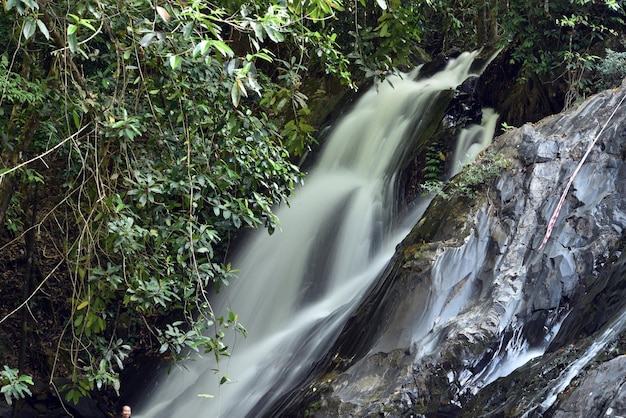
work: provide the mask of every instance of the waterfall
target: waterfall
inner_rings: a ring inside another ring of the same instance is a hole
[[[472,125],[463,130],[460,134],[455,148],[454,157],[455,163],[451,169],[451,175],[456,175],[461,171],[464,165],[475,160],[479,153],[487,147],[491,142],[493,134],[495,131],[498,116],[493,109],[483,109],[482,122],[480,125]]]
[[[417,204],[411,213],[401,214],[396,211],[398,197],[396,181],[404,157],[408,155],[418,131],[426,129],[432,107],[442,93],[455,88],[471,75],[471,67],[477,52],[463,54],[450,61],[445,69],[431,77],[416,81],[412,76],[394,77],[365,93],[350,112],[334,127],[317,163],[306,179],[305,186],[297,190],[289,208],[280,208],[277,212],[281,227],[272,236],[261,230],[250,236],[231,264],[240,270],[239,278],[221,293],[214,308],[218,316],[232,308],[249,332],[248,337],[229,341],[232,357],[216,366],[210,357],[186,363],[186,370],[175,370],[163,379],[155,393],[134,409],[140,417],[229,417],[263,416],[274,403],[305,379],[315,364],[323,358],[344,325],[393,255],[396,246],[423,212],[428,201]],[[464,160],[469,152],[475,154],[489,143],[476,141],[476,132],[472,131],[459,159]],[[491,125],[480,128],[482,135],[491,139],[496,119],[489,117]],[[220,386],[218,381],[224,373],[231,380]]]

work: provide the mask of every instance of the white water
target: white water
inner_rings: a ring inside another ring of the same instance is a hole
[[[540,411],[543,412],[549,409],[557,399],[557,396],[566,389],[572,380],[579,374],[581,370],[589,364],[611,341],[615,340],[616,336],[620,335],[626,327],[626,310],[624,310],[602,333],[587,349],[584,354],[577,359],[563,370],[549,392],[539,406]]]
[[[455,175],[461,171],[464,165],[474,161],[480,152],[490,145],[496,126],[498,116],[493,109],[483,109],[482,120],[484,121],[479,125],[472,125],[462,131],[458,139],[454,155],[455,163],[452,169],[451,176]]]
[[[307,177],[305,187],[299,189],[289,208],[281,208],[278,213],[282,228],[271,236],[263,232],[254,234],[232,263],[240,272],[240,277],[219,296],[222,305],[214,307],[218,316],[231,308],[249,331],[248,338],[231,341],[232,359],[216,366],[210,357],[187,364],[188,371],[177,371],[165,377],[158,391],[136,410],[138,417],[229,417],[262,416],[270,406],[305,376],[330,347],[347,319],[393,255],[394,249],[423,211],[426,204],[417,205],[414,212],[400,217],[394,210],[397,198],[395,180],[401,159],[411,145],[412,129],[422,129],[421,121],[428,119],[430,107],[441,91],[455,88],[467,78],[476,53],[466,53],[449,63],[447,69],[430,78],[415,82],[408,77],[391,79],[393,87],[386,83],[366,93],[334,130],[316,166]],[[216,384],[224,373],[232,380],[221,386]],[[461,158],[467,153],[475,141],[470,140]],[[212,370],[218,366],[219,375]]]

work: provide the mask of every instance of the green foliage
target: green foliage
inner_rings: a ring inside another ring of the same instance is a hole
[[[20,193],[16,193],[11,196],[9,204],[6,211],[4,226],[5,226],[7,230],[14,234],[23,232],[24,226],[24,219],[25,215],[23,211],[23,207],[21,203],[23,198]]]
[[[519,83],[530,81],[552,86],[551,92],[558,91],[565,107],[569,107],[576,101],[597,90],[593,80],[594,71],[599,62],[599,51],[604,50],[607,40],[618,40],[623,34],[625,13],[622,2],[614,0],[593,1],[583,0],[536,0],[532,1],[516,0],[506,2],[490,0],[473,1],[459,0],[429,0],[423,3],[429,7],[420,9],[422,24],[422,46],[429,52],[447,51],[452,48],[465,50],[475,48],[481,44],[507,48],[510,55],[510,66],[519,68]]]
[[[25,103],[33,105],[41,104],[43,100],[43,88],[38,84],[26,80],[17,73],[10,70],[7,55],[2,55],[0,58],[0,77],[2,89],[0,92],[0,104],[4,102],[17,103]],[[4,115],[3,111],[0,115]]]
[[[6,365],[4,365],[3,370],[0,371],[0,392],[4,394],[5,400],[10,406],[14,399],[19,399],[32,394],[28,386],[33,384],[32,376],[20,374],[18,370],[10,368]]]
[[[96,388],[100,390],[105,387],[111,387],[117,392],[120,388],[120,380],[118,374],[112,370],[123,370],[125,361],[131,350],[130,346],[126,344],[120,338],[116,341],[107,341],[102,338],[97,337],[92,340],[97,344],[95,352],[103,353],[98,360],[89,364],[84,366],[81,371],[87,378],[78,378],[74,376],[73,383],[61,387],[60,392],[65,394],[65,399],[76,404],[82,397],[89,396],[90,392]]]
[[[424,3],[428,6],[422,11],[425,17],[424,32],[425,39],[428,45],[436,45],[429,48],[434,47],[441,51],[446,51],[451,48],[472,49],[485,42],[485,39],[479,39],[477,20],[487,20],[481,13],[482,8],[487,7],[488,1],[454,0],[428,0]],[[486,24],[489,22],[481,22]]]
[[[15,171],[19,187],[0,190],[0,200],[8,197],[4,221],[13,234],[30,224],[23,205],[30,189],[45,183],[46,213],[38,214],[39,227],[51,241],[46,248],[58,258],[62,269],[42,272],[62,284],[53,316],[61,324],[52,338],[60,344],[53,373],[64,373],[73,381],[59,391],[74,403],[95,389],[120,389],[119,375],[133,350],[150,350],[177,361],[196,352],[211,353],[217,362],[230,351],[225,342],[228,333],[247,334],[235,312],[212,312],[211,301],[219,297],[219,290],[236,278],[236,269],[227,262],[231,239],[247,228],[265,228],[271,233],[281,226],[273,210],[286,202],[303,175],[293,161],[315,142],[305,90],[309,73],[330,75],[353,88],[357,85],[351,71],[360,67],[372,74],[391,70],[412,46],[399,37],[414,20],[411,7],[394,0],[345,4],[341,1],[288,2],[228,1],[213,4],[198,0],[154,4],[143,0],[76,2],[6,0],[1,20],[7,47],[0,60],[2,137],[0,179],[6,186],[9,170],[28,160],[38,160],[37,171],[30,165]],[[358,45],[360,63],[350,59],[340,40],[345,26],[353,27],[353,8],[369,20],[358,23],[359,43],[368,32],[367,44]],[[414,25],[408,40],[415,41],[420,26]]]
[[[626,78],[626,52],[617,52],[607,48],[605,57],[597,62],[595,69],[595,73],[599,79],[597,81],[599,89],[613,88],[619,86],[623,79]]]
[[[566,80],[573,92],[586,92],[585,75],[593,68],[606,78],[622,58],[607,54],[606,61],[598,61],[591,49],[602,36],[615,36],[624,14],[616,0],[598,4],[589,1],[507,2],[364,0],[349,2],[337,0],[270,2],[237,0],[209,3],[198,0],[161,2],[96,0],[78,2],[7,0],[0,18],[0,34],[5,48],[0,57],[0,173],[2,220],[13,236],[29,225],[24,204],[31,188],[45,184],[46,192],[62,194],[48,197],[37,229],[47,233],[61,269],[54,274],[67,303],[55,307],[54,316],[62,325],[55,336],[64,368],[73,380],[63,391],[73,402],[99,388],[119,389],[119,374],[133,350],[151,350],[178,361],[195,351],[213,354],[217,360],[228,354],[227,333],[246,334],[235,313],[211,311],[211,301],[219,297],[219,290],[237,277],[236,267],[227,262],[232,238],[246,229],[266,228],[270,233],[280,227],[274,208],[287,203],[294,188],[304,177],[294,163],[315,141],[308,98],[317,94],[319,82],[307,78],[328,75],[353,88],[368,78],[382,79],[402,65],[409,65],[417,46],[472,47],[481,40],[479,21],[485,16],[515,50],[512,59],[530,75]],[[485,159],[466,168],[441,194],[469,196],[507,164]],[[442,158],[436,147],[428,150],[424,176],[434,186],[441,176]],[[37,168],[28,165],[14,172],[11,184],[7,172],[28,160],[38,160]]]
[[[365,76],[367,78],[384,79],[387,74],[396,72],[399,65],[411,65],[410,60],[422,35],[422,26],[420,7],[420,2],[402,2],[398,0],[392,0],[386,2],[379,3],[380,8],[373,10],[365,6],[365,2],[355,3],[351,11],[356,17],[356,24],[349,28],[347,32],[352,39],[345,39],[342,43],[354,45],[354,49],[347,55]]]
[[[509,162],[505,159],[490,153],[487,153],[475,161],[464,166],[463,170],[448,183],[438,180],[433,180],[425,182],[422,186],[423,195],[436,195],[448,200],[455,198],[475,198],[478,190],[498,176],[503,170],[509,166]]]
[[[602,4],[581,0],[538,2],[516,2],[498,3],[498,19],[501,23],[505,35],[502,40],[513,45],[514,51],[512,58],[513,62],[521,64],[523,71],[523,77],[529,78],[534,74],[556,80],[563,77],[570,97],[566,98],[566,105],[571,102],[587,87],[584,83],[585,77],[597,58],[591,52],[593,46],[609,36],[618,36],[624,25],[624,9],[614,1],[606,1]]]
[[[501,125],[502,130],[505,131],[509,131],[517,128],[516,127],[509,124],[506,122],[502,122]]]
[[[432,143],[427,148],[425,154],[425,165],[422,178],[427,183],[439,181],[443,173],[444,169],[445,155],[441,152],[441,147],[439,143]]]

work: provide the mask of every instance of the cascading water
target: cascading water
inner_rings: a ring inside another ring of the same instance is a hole
[[[431,107],[443,92],[454,89],[468,77],[477,51],[450,61],[446,69],[429,78],[417,81],[408,76],[393,79],[364,94],[355,107],[334,129],[316,166],[307,177],[305,187],[298,190],[289,207],[278,211],[282,229],[271,236],[264,232],[254,234],[232,263],[240,270],[240,277],[219,295],[220,306],[213,307],[218,315],[230,308],[239,315],[240,320],[249,331],[248,338],[230,342],[232,357],[216,366],[210,360],[201,360],[187,364],[187,369],[167,375],[154,395],[135,409],[143,417],[230,417],[262,416],[279,399],[304,380],[314,365],[323,358],[352,312],[393,255],[394,249],[423,211],[427,202],[417,206],[413,213],[400,215],[393,210],[397,205],[395,181],[404,156],[408,155],[417,131],[425,129]],[[475,131],[465,133],[470,138],[457,155],[457,161],[464,161],[469,153],[475,154],[489,143],[495,127],[495,116],[491,114],[477,136]],[[231,381],[220,386],[217,381],[225,373]],[[219,366],[219,375],[213,371]]]
[[[475,160],[479,153],[488,146],[495,131],[498,116],[493,109],[483,109],[482,122],[480,125],[472,125],[463,130],[460,134],[455,149],[454,155],[455,163],[451,170],[450,175],[453,176],[459,173],[465,164],[469,163]]]
[[[623,331],[626,326],[626,309],[611,324],[605,331],[601,333],[598,337],[581,356],[565,368],[555,383],[556,383],[539,406],[540,412],[544,412],[553,405],[557,398],[558,394],[562,392],[587,364],[593,360],[598,354],[603,349]]]

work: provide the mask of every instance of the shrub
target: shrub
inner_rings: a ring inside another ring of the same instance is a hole
[[[466,165],[460,173],[448,182],[444,182],[439,180],[427,181],[421,186],[424,195],[431,195],[440,196],[447,200],[459,197],[475,198],[477,192],[481,186],[489,182],[499,175],[504,168],[508,167],[509,163],[506,159],[490,153],[484,155],[482,158]]]
[[[4,370],[0,371],[0,383],[1,385],[0,392],[4,394],[7,404],[11,405],[13,400],[23,398],[27,395],[32,395],[27,385],[34,385],[31,376],[25,375],[20,375],[18,370],[10,368],[6,365],[4,365]]]
[[[598,77],[598,81],[597,85],[599,90],[616,87],[619,85],[626,76],[626,52],[617,52],[607,48],[605,58],[600,61],[596,68],[596,72]]]

